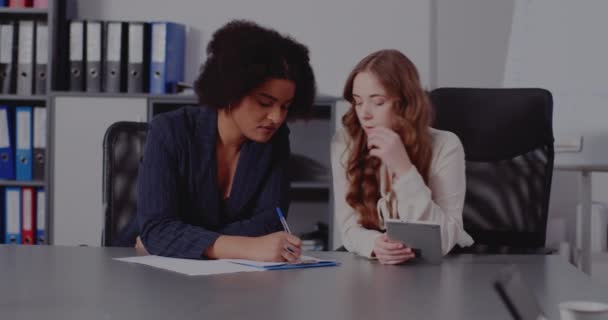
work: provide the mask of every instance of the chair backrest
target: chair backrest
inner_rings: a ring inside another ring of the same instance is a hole
[[[103,192],[104,226],[102,241],[102,246],[121,246],[119,236],[133,219],[137,209],[137,181],[139,165],[143,152],[147,130],[147,123],[122,121],[112,124],[105,133],[103,145]]]
[[[431,92],[430,96],[435,109],[435,128],[453,132],[460,138],[465,150],[467,188],[463,216],[465,229],[475,239],[477,251],[501,252],[509,248],[544,248],[554,156],[552,120],[552,96],[549,91],[542,89],[487,89],[465,88],[439,88]]]

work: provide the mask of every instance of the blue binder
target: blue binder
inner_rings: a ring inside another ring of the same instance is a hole
[[[186,32],[184,25],[170,22],[155,22],[151,24],[152,26],[151,56],[150,65],[150,93],[157,94],[174,93],[176,88],[177,83],[184,80],[185,41]]]
[[[36,192],[36,222],[37,226],[36,231],[36,244],[47,244],[46,235],[46,209],[45,211],[46,198],[44,188],[38,188]]]
[[[4,243],[6,238],[5,223],[6,218],[5,209],[5,192],[4,188],[0,188],[0,240],[0,244]]]
[[[6,106],[0,106],[0,179],[11,180],[15,179],[15,160],[13,144],[14,146],[14,137],[13,132],[14,124],[12,120],[11,110]]]
[[[5,207],[4,214],[5,212],[5,244],[21,244],[21,192],[20,188],[16,187],[7,187],[5,190],[5,199],[4,203]]]
[[[33,152],[32,147],[32,107],[28,106],[18,106],[16,109],[16,163],[15,165],[16,169],[16,180],[32,180],[32,156]]]

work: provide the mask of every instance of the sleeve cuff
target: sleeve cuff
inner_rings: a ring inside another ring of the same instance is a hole
[[[381,233],[375,230],[371,230],[363,229],[365,230],[360,230],[361,234],[357,238],[356,243],[351,243],[350,247],[346,242],[345,246],[349,251],[354,252],[359,255],[371,259],[376,259],[372,255],[375,243],[375,240]]]

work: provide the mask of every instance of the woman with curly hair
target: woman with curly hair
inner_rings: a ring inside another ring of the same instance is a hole
[[[139,229],[138,243],[152,254],[172,257],[198,259],[233,258],[266,261],[293,261],[299,259],[301,242],[297,237],[282,231],[282,226],[275,210],[280,207],[286,214],[289,204],[288,160],[290,155],[289,134],[286,119],[300,117],[307,114],[313,103],[315,92],[315,80],[309,61],[308,49],[291,38],[248,21],[232,21],[215,32],[207,48],[208,57],[195,84],[200,106],[184,108],[157,116],[150,123],[142,162],[139,169],[137,222]]]
[[[416,66],[404,55],[397,50],[382,50],[371,54],[359,62],[349,76],[344,87],[343,96],[352,106],[343,118],[344,129],[338,131],[332,142],[331,150],[335,206],[335,213],[346,249],[369,258],[377,258],[382,264],[398,264],[413,258],[415,253],[401,243],[389,239],[385,234],[384,219],[396,219],[411,222],[427,222],[440,224],[442,243],[442,248],[444,255],[456,244],[463,246],[472,245],[473,239],[463,230],[462,215],[465,192],[465,165],[463,148],[457,136],[449,132],[431,129],[432,109],[429,99],[421,86]]]

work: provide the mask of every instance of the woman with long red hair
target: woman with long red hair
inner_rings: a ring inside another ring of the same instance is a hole
[[[338,130],[332,142],[331,150],[335,206],[335,212],[346,250],[371,258],[378,258],[383,264],[396,264],[404,262],[414,257],[414,253],[402,243],[389,239],[385,233],[384,222],[387,218],[410,222],[428,222],[440,225],[442,241],[442,250],[445,255],[456,244],[467,246],[473,243],[473,239],[463,230],[462,215],[465,192],[465,171],[464,150],[457,136],[452,133],[431,128],[432,108],[427,95],[421,85],[416,67],[407,57],[397,50],[382,50],[369,55],[359,62],[346,81],[343,97],[353,105],[343,118],[344,129]]]

